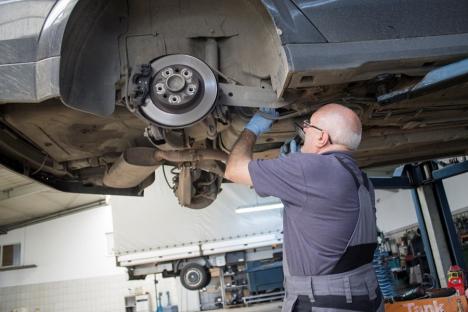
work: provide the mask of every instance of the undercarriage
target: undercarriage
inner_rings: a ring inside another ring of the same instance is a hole
[[[325,40],[311,44],[300,42],[286,42],[287,27],[271,17],[260,1],[226,1],[214,7],[210,1],[188,2],[184,7],[168,1],[81,1],[68,22],[60,56],[60,94],[38,102],[0,100],[0,143],[2,164],[32,178],[64,191],[107,194],[138,195],[154,180],[154,171],[160,167],[167,171],[168,182],[182,206],[202,209],[214,201],[221,188],[226,160],[245,124],[260,106],[276,108],[279,113],[271,130],[258,138],[254,151],[254,158],[276,158],[281,145],[296,134],[295,122],[303,120],[325,103],[340,103],[354,110],[363,122],[363,141],[355,156],[360,166],[366,168],[465,154],[468,150],[468,107],[466,83],[451,84],[442,89],[391,103],[383,103],[378,100],[381,96],[416,85],[431,70],[460,60],[468,56],[468,42],[466,34],[410,39],[415,48],[400,39],[384,40],[373,46],[372,41],[332,43]],[[315,36],[303,30],[310,40]]]

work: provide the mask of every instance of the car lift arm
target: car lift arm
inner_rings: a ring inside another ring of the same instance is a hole
[[[378,103],[382,105],[386,105],[421,96],[431,93],[468,81],[468,58],[454,63],[440,67],[431,71],[417,84],[411,87],[384,94],[377,98]]]

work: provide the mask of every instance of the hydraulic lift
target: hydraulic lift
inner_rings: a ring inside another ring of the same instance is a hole
[[[392,177],[384,178],[371,178],[376,189],[407,189],[411,191],[420,230],[430,271],[436,282],[436,287],[447,287],[447,271],[451,265],[458,265],[465,271],[466,269],[461,246],[453,221],[451,212],[444,187],[443,180],[463,173],[468,172],[468,162],[467,160],[442,167],[441,164],[434,161],[429,161],[416,164],[405,165],[396,169]]]
[[[446,165],[440,162],[430,161],[400,167],[395,170],[392,177],[386,178],[371,178],[376,189],[407,189],[411,191],[419,227],[431,276],[435,282],[434,288],[446,288],[448,279],[447,272],[452,265],[457,265],[466,271],[461,245],[457,235],[443,183],[443,180],[463,173],[468,172],[468,161],[464,160],[458,163]],[[412,311],[467,311],[466,300],[463,293],[458,296],[439,298],[419,299],[394,303],[385,305],[385,310],[391,312]]]

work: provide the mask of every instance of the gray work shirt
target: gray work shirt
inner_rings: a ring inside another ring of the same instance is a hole
[[[274,196],[280,198],[284,205],[283,226],[284,243],[290,271],[292,275],[304,276],[329,274],[344,252],[357,222],[359,211],[359,203],[357,187],[352,176],[338,161],[335,156],[340,157],[357,169],[357,165],[349,153],[333,152],[324,154],[300,153],[295,153],[283,158],[268,160],[254,160],[249,163],[249,172],[256,192],[261,196]]]

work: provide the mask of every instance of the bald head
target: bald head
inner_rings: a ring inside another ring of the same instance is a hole
[[[342,145],[351,150],[356,150],[360,144],[362,131],[362,127],[361,122],[357,114],[352,110],[342,105],[336,104],[327,104],[318,109],[311,117],[311,124],[315,125],[327,131],[329,134],[334,144]]]

